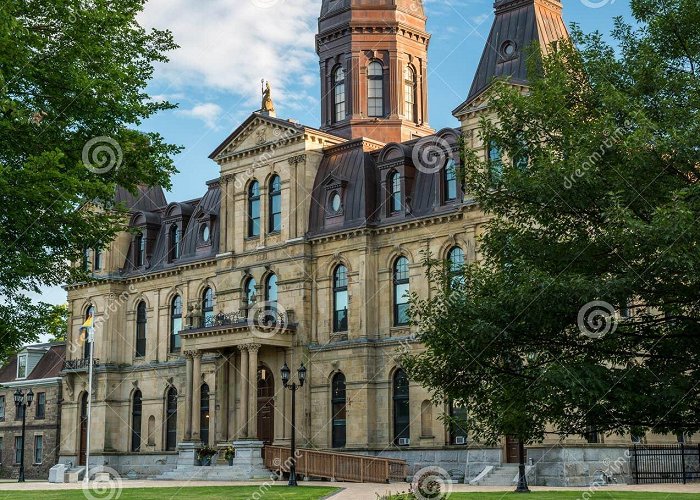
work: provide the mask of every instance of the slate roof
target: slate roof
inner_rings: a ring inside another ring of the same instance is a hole
[[[65,358],[65,343],[57,343],[55,344],[39,344],[26,347],[37,349],[46,348],[46,352],[27,378],[21,380],[36,380],[59,377],[62,369]],[[16,380],[17,366],[17,357],[15,354],[4,367],[0,368],[0,383],[12,382]]]

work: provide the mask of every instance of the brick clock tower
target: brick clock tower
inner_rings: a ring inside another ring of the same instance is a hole
[[[321,129],[348,138],[366,137],[383,142],[401,142],[434,133],[428,124],[427,79],[427,54],[430,36],[426,31],[426,18],[421,0],[323,0],[316,43],[321,73]]]

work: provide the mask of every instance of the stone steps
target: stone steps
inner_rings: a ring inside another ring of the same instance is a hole
[[[181,481],[186,480],[219,481],[241,481],[255,479],[270,479],[274,474],[269,471],[258,471],[252,472],[250,467],[242,467],[223,465],[214,465],[210,466],[179,466],[175,469],[157,476],[155,479],[162,480],[177,480]]]
[[[485,476],[478,481],[470,484],[477,486],[509,486],[517,484],[518,468],[518,464],[505,464],[500,466],[496,467]],[[529,481],[534,478],[534,466],[526,466],[526,473]]]

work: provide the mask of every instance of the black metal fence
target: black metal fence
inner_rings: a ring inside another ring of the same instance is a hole
[[[632,474],[636,484],[669,483],[685,483],[695,481],[700,481],[700,445],[677,444],[679,445],[635,445],[632,450],[631,462]]]

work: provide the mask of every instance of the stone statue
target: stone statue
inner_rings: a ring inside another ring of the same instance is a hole
[[[262,91],[262,104],[261,111],[265,114],[269,115],[274,116],[275,112],[274,104],[272,99],[270,83],[263,80],[262,81],[265,85]]]

